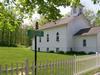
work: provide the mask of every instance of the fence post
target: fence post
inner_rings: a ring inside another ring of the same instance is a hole
[[[74,55],[74,75],[77,75],[77,57],[78,56]]]
[[[18,75],[19,71],[18,73],[18,63],[16,63],[16,75]]]
[[[2,68],[0,64],[0,75],[2,75]]]
[[[34,65],[34,60],[32,63],[32,75],[34,75],[34,70],[35,66]]]
[[[98,61],[98,52],[96,52],[96,67],[97,67],[99,62]]]
[[[40,60],[40,64],[37,65],[37,67],[38,69],[36,74],[38,74],[36,75],[40,74],[38,75],[43,74],[42,71],[43,67],[41,62]]]
[[[46,62],[45,70],[47,70],[45,73],[45,75],[49,74],[48,73],[48,59]]]
[[[28,75],[28,59],[26,59],[25,64],[25,75]]]
[[[23,70],[24,66],[22,62],[21,73],[20,71],[21,75],[24,75],[24,71]]]
[[[50,62],[50,75],[53,75],[53,65],[51,61]]]
[[[98,52],[98,64],[100,67],[100,62],[99,64],[100,60],[100,54]]]
[[[6,73],[6,75],[8,75],[8,67],[9,66],[5,65]]]
[[[14,72],[13,68],[13,64],[11,64],[11,75],[13,75],[13,70]]]

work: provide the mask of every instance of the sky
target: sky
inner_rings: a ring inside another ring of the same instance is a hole
[[[82,5],[84,5],[86,10],[87,9],[94,11],[95,13],[100,9],[100,5],[98,5],[96,4],[95,6],[91,0],[81,0]],[[65,14],[70,12],[71,8],[69,7],[66,8],[60,7],[62,15],[63,14]],[[66,12],[65,13],[65,11],[66,11]]]
[[[98,5],[96,4],[95,6],[91,0],[81,0],[82,5],[86,6],[83,8],[88,9],[94,11],[96,13],[99,9],[100,11],[100,5]],[[61,13],[62,14],[64,15],[70,12],[71,10],[71,8],[69,7],[63,8],[65,7],[60,7]],[[39,14],[34,14],[32,18],[34,20],[39,19],[40,18]],[[24,24],[29,24],[31,22],[29,20],[25,19],[24,22]]]
[[[91,0],[81,0],[81,3],[86,6],[84,7],[87,9],[94,10],[92,11],[97,12],[99,9],[100,11],[100,5],[98,4],[99,5],[96,4],[95,6]]]

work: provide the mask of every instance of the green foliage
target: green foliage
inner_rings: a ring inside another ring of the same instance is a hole
[[[76,6],[80,4],[80,0],[10,0],[10,2],[12,2],[15,6],[18,12],[19,10],[20,14],[22,12],[25,14],[29,15],[27,16],[32,16],[33,12],[37,11],[38,13],[44,16],[46,16],[44,17],[50,21],[53,20],[56,20],[62,17],[62,15],[60,13],[60,9],[57,8],[60,6],[64,6],[62,7],[71,6]],[[6,0],[6,3],[10,3],[8,2],[7,1],[8,0]]]
[[[20,20],[15,17],[13,13],[9,12],[3,5],[4,4],[0,3],[0,29],[5,30],[14,31],[20,24],[21,23]]]
[[[50,51],[48,52],[50,53],[56,53],[52,50]]]
[[[60,54],[64,54],[64,51],[59,51],[56,53]]]
[[[18,28],[14,31],[13,32],[8,30],[2,31],[1,29],[0,32],[0,46],[13,47],[17,47],[15,46],[22,45],[29,46],[29,43],[32,41],[29,41],[28,37],[26,33],[27,33],[27,27],[21,28],[23,27],[20,27]]]
[[[50,21],[44,17],[46,16],[41,16],[39,20],[38,21],[40,26],[42,26]]]
[[[95,14],[94,12],[90,10],[86,10],[84,14],[88,21],[90,22],[92,26],[100,26],[100,11],[99,11]]]
[[[16,35],[15,31],[18,29],[21,23],[21,20],[16,17],[15,14],[10,11],[11,10],[7,8],[2,4],[4,3],[0,3],[0,46],[11,46],[16,47],[17,46],[15,41]]]
[[[67,51],[66,54],[71,55],[87,55],[87,53],[83,51]]]
[[[90,55],[95,54],[97,53],[95,52],[89,52],[88,54]]]
[[[99,4],[100,2],[100,0],[92,0],[94,4]]]
[[[95,19],[95,13],[93,11],[89,10],[85,10],[84,15],[90,23],[91,22]]]
[[[96,15],[95,22],[96,26],[100,26],[100,11],[98,11],[98,13]]]

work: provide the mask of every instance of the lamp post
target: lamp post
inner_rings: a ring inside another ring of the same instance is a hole
[[[34,43],[35,47],[34,45],[35,49],[34,47],[35,51],[35,57],[34,55],[35,61],[35,68],[34,66],[35,70],[35,75],[37,75],[37,37],[43,37],[44,36],[44,32],[40,30],[38,30],[38,22],[36,22],[35,26],[35,30],[31,29],[28,30],[28,34],[27,34],[30,39],[32,39],[34,36]]]
[[[37,35],[35,35],[35,75],[37,75]],[[38,22],[36,22],[35,26],[35,30],[39,29],[38,28]]]

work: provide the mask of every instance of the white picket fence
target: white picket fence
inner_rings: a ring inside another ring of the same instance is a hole
[[[75,70],[74,75],[80,75],[89,71],[94,70],[100,67],[100,54],[94,54],[96,55],[91,55],[80,58],[80,57],[75,56]]]
[[[46,61],[48,62],[43,63],[43,61],[39,61],[36,67],[37,67],[37,75],[80,75],[84,73],[100,67],[100,55],[98,54],[94,55],[90,55],[79,57],[81,56],[75,56],[70,59],[62,60],[57,60],[53,62],[52,62]],[[2,66],[0,64],[0,75],[35,75],[35,68],[34,63],[33,61],[31,65],[28,60],[29,59],[27,59],[24,64],[18,65],[20,64],[16,64],[16,66],[12,64],[10,65],[12,66],[6,66],[8,65]]]

